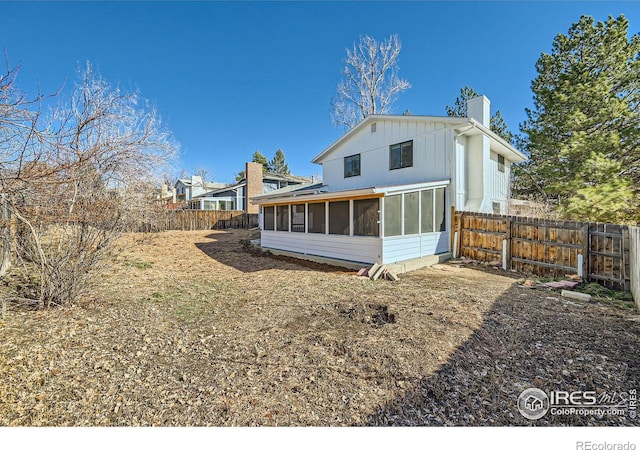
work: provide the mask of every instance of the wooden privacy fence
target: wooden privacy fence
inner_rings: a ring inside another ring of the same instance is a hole
[[[640,227],[629,226],[630,249],[631,271],[630,275],[631,283],[631,291],[637,308],[640,310]]]
[[[596,281],[607,287],[629,292],[631,288],[631,275],[632,267],[638,268],[637,259],[633,259],[630,252],[630,234],[629,227],[620,225],[569,221],[559,221],[531,218],[455,211],[453,215],[453,245],[456,255],[483,261],[499,261],[504,268],[537,275],[557,277],[567,274],[578,274],[588,281]]]
[[[242,211],[228,210],[224,211],[218,210],[164,210],[164,211],[154,214],[153,217],[143,221],[142,225],[135,231],[144,231],[148,232],[176,230],[181,231],[210,230],[217,229],[240,228],[250,228],[258,226],[258,214],[247,214]]]

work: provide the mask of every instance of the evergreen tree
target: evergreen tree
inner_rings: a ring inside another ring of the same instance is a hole
[[[282,175],[289,175],[290,171],[287,163],[286,162],[284,152],[279,148],[275,153],[273,159],[269,162],[269,166],[268,168],[269,172],[270,172]]]
[[[619,222],[640,220],[640,209],[638,203],[640,174],[640,35],[628,36],[629,23],[624,16],[595,23],[593,17],[583,16],[569,30],[567,35],[559,34],[554,40],[551,54],[543,53],[535,65],[539,75],[533,80],[534,110],[527,110],[528,120],[520,126],[524,135],[523,148],[530,156],[529,161],[515,169],[515,193],[545,198],[557,203],[566,217],[587,220]]]
[[[252,162],[262,164],[263,168],[263,171],[267,171],[269,163],[266,157],[257,150],[253,153]]]
[[[262,164],[263,172],[267,172],[269,169],[269,163],[266,157],[257,150],[253,154],[252,158],[252,162]],[[245,171],[241,171],[235,175],[235,181],[242,181],[245,177]]]

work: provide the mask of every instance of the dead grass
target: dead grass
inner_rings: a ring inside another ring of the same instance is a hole
[[[124,249],[93,295],[80,305],[45,313],[12,309],[0,323],[0,426],[196,425],[281,426],[392,425],[530,425],[516,410],[516,398],[525,387],[536,386],[546,389],[589,388],[620,391],[639,388],[640,323],[628,320],[630,313],[598,304],[579,305],[550,297],[550,292],[519,289],[512,278],[495,269],[481,270],[444,265],[403,275],[399,282],[373,281],[339,269],[250,254],[242,250],[240,240],[251,237],[245,230],[229,232],[172,232],[126,236],[121,242]],[[551,425],[638,424],[627,418],[546,418],[534,423]]]

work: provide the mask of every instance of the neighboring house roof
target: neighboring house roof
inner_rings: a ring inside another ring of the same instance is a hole
[[[193,197],[195,199],[197,198],[208,197],[228,191],[234,191],[241,187],[246,185],[246,181],[242,181],[235,184],[229,185],[227,185],[221,188],[215,189]]]
[[[323,186],[323,182],[319,181],[317,182],[309,182],[295,185],[291,185],[278,189],[269,192],[261,195],[252,197],[252,201],[259,199],[266,199],[284,197],[288,197],[307,194],[316,194]]]
[[[382,186],[375,186],[364,188],[328,192],[325,185],[320,182],[297,186],[291,186],[258,196],[252,197],[251,201],[258,204],[273,203],[290,203],[291,201],[304,200],[306,196],[313,196],[313,200],[327,200],[337,198],[346,198],[366,196],[381,196],[398,192],[416,190],[448,185],[451,180],[437,180],[428,182]]]
[[[225,183],[211,182],[204,182],[201,186],[204,189],[211,189],[211,190],[225,187],[226,185]],[[191,179],[187,179],[181,178],[176,181],[176,185],[179,183],[185,184],[183,185],[187,186],[191,186],[192,185],[192,181]],[[197,185],[200,186],[200,181],[199,183],[198,181]]]
[[[273,192],[289,191],[294,188],[298,188],[311,182],[311,180],[307,178],[297,176],[276,174],[267,172],[263,174],[263,180],[294,182],[298,184],[288,186],[272,191]],[[213,196],[228,191],[234,191],[246,185],[246,179],[243,178],[242,180],[234,184],[225,186],[221,188],[215,189],[193,197],[194,199]]]
[[[442,116],[390,115],[370,115],[352,128],[312,159],[313,163],[320,164],[335,150],[342,144],[371,123],[380,120],[392,120],[402,122],[416,121],[445,123],[453,125],[460,134],[474,135],[483,134],[490,138],[491,142],[491,148],[511,161],[518,162],[526,160],[526,156],[491,130],[473,118]]]
[[[282,181],[302,183],[310,182],[311,179],[304,177],[297,176],[291,175],[287,175],[279,174],[271,172],[263,172],[263,181],[267,180],[274,181]]]

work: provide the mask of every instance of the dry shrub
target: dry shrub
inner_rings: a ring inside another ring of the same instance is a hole
[[[115,240],[147,211],[153,211],[154,176],[169,161],[175,150],[166,132],[161,128],[153,108],[142,106],[137,94],[129,94],[112,87],[87,65],[73,91],[69,105],[56,107],[44,125],[34,105],[41,106],[41,96],[33,103],[25,102],[14,86],[15,72],[9,71],[0,81],[6,80],[0,95],[0,188],[12,217],[15,237],[13,248],[17,263],[13,269],[21,283],[21,292],[3,296],[41,307],[70,304],[90,287],[89,280],[113,252]]]

